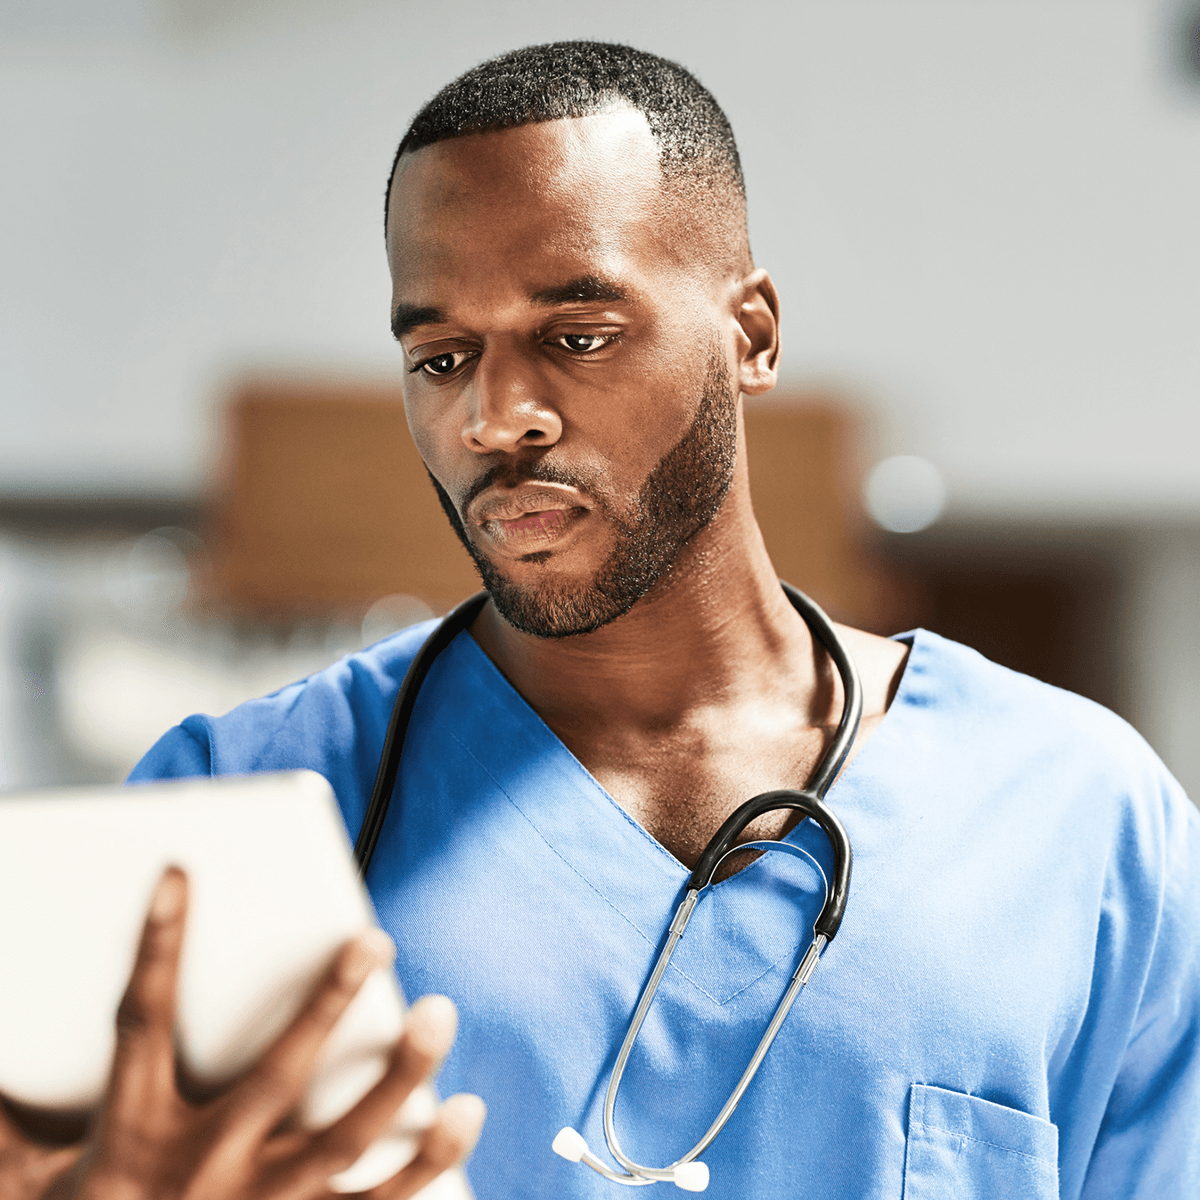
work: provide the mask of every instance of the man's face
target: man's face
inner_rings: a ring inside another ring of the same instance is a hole
[[[393,187],[388,232],[394,323],[407,360],[405,403],[410,428],[446,508],[502,614],[518,629],[548,638],[590,631],[624,614],[669,571],[680,550],[718,512],[733,474],[737,440],[737,399],[730,374],[727,297],[712,268],[699,261],[678,210],[661,190],[655,146],[641,113],[623,111],[441,142],[404,158]]]

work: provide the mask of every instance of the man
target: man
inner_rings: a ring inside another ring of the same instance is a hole
[[[624,47],[578,43],[529,48],[482,65],[445,89],[418,115],[399,150],[388,195],[387,244],[409,424],[448,515],[480,569],[491,603],[437,660],[420,694],[393,804],[367,879],[408,993],[446,992],[462,1010],[462,1030],[440,1078],[444,1091],[466,1086],[486,1099],[490,1115],[469,1172],[480,1197],[610,1196],[614,1185],[549,1153],[555,1131],[575,1124],[597,1148],[603,1096],[616,1051],[692,865],[725,816],[753,794],[807,783],[842,709],[839,679],[777,583],[751,511],[740,402],[775,383],[779,308],[770,278],[750,259],[740,165],[725,118],[710,96],[680,67]],[[1200,1183],[1199,838],[1197,815],[1133,731],[1096,706],[1008,672],[927,633],[892,641],[843,630],[864,681],[865,714],[849,765],[828,795],[854,843],[855,870],[845,922],[728,1125],[704,1155],[716,1197],[1193,1197]],[[741,1073],[796,965],[822,898],[819,872],[780,854],[742,865],[700,904],[630,1060],[615,1118],[625,1151],[653,1167],[675,1160],[701,1136]],[[312,766],[334,782],[351,833],[360,826],[398,684],[429,628],[423,626],[219,719],[192,717],[151,750],[134,779]],[[830,850],[819,830],[774,816],[746,834],[786,838],[829,874]],[[433,1170],[469,1143],[469,1101],[456,1101],[425,1155]],[[445,1027],[397,1057],[430,1062]],[[284,1195],[260,1173],[236,1195]],[[302,1061],[275,1050],[299,1078]]]

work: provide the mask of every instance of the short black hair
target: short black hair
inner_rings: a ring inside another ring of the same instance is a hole
[[[697,185],[740,213],[739,225],[744,229],[745,186],[736,144],[728,119],[711,94],[693,75],[676,63],[623,44],[583,41],[531,45],[496,57],[475,66],[438,92],[416,115],[396,151],[385,195],[385,228],[392,182],[401,157],[443,140],[548,121],[594,115],[622,102],[644,113],[656,143],[663,178],[673,183]]]

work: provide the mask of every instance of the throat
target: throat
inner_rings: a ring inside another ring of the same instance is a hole
[[[823,728],[793,730],[787,739],[745,737],[713,747],[673,747],[664,739],[638,753],[628,749],[619,756],[576,755],[616,802],[678,861],[690,870],[726,818],[754,795],[781,788],[803,788],[823,753],[830,731]],[[798,815],[787,810],[767,813],[747,827],[740,840],[778,839],[798,824]],[[718,880],[746,866],[756,855],[749,853],[731,857],[718,875]],[[564,741],[574,750],[569,733]]]
[[[702,853],[725,819],[742,803],[758,791],[741,797],[725,811],[724,806],[711,810],[691,810],[681,819],[662,819],[662,813],[630,814],[675,858],[689,870],[694,869]],[[738,840],[744,842],[781,839],[799,823],[799,814],[784,811],[766,814],[748,826]],[[755,850],[732,854],[722,863],[714,877],[714,882],[720,882],[751,864],[762,852]]]

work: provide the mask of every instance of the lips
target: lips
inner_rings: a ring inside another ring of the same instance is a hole
[[[480,524],[497,520],[506,521],[517,520],[533,512],[563,511],[575,508],[588,508],[578,489],[565,485],[536,482],[505,488],[494,487],[486,490],[469,505],[468,516],[472,522]]]
[[[468,505],[467,519],[500,549],[512,554],[519,554],[546,549],[560,540],[591,511],[578,489],[564,485],[540,483],[530,483],[511,488],[489,488]]]

